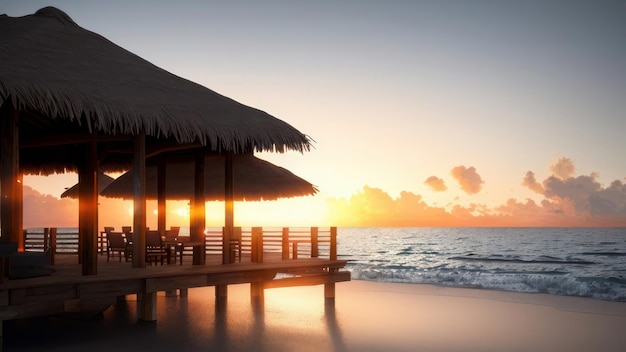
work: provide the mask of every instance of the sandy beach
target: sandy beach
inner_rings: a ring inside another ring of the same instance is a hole
[[[192,289],[187,298],[158,296],[158,322],[137,322],[135,296],[105,311],[102,317],[85,320],[58,318],[42,318],[4,323],[4,351],[103,351],[107,350],[192,351],[500,351],[622,351],[626,345],[626,335],[622,332],[626,323],[626,304],[581,298],[472,289],[462,289],[413,284],[395,284],[359,281],[337,284],[337,296],[334,308],[325,304],[322,286],[273,289],[267,290],[263,304],[251,303],[248,285],[229,286],[229,300],[224,304],[216,304],[213,287]]]

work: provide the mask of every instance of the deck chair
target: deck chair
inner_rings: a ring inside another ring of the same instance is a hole
[[[146,262],[150,264],[154,261],[155,265],[159,259],[162,266],[167,255],[167,251],[164,245],[159,231],[151,231],[146,231]]]
[[[122,253],[124,253],[125,259],[128,260],[126,242],[121,232],[107,232],[107,262],[109,262],[111,256],[115,257],[115,253],[118,253],[120,263],[122,257]]]

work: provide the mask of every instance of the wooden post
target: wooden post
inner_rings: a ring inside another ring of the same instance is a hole
[[[142,296],[140,302],[139,301],[140,307],[140,319],[144,321],[156,321],[157,317],[156,310],[157,296],[157,292],[150,292],[138,294],[138,296]]]
[[[334,282],[332,283],[328,283],[324,284],[324,297],[327,299],[334,299],[335,297],[335,284]]]
[[[330,260],[337,260],[337,227],[331,227],[330,230]]]
[[[19,115],[19,111],[14,109],[9,98],[2,105],[0,109],[0,193],[1,197],[0,206],[0,240],[17,242],[20,247],[19,235],[18,231],[21,231],[17,219],[16,209],[18,180],[19,168],[19,131],[18,127]]]
[[[53,265],[55,264],[55,256],[57,248],[57,228],[51,228],[50,231],[50,264]]]
[[[96,275],[97,273],[97,202],[98,198],[97,183],[97,166],[98,162],[97,147],[97,143],[95,138],[85,144],[85,152],[83,161],[79,165],[78,169],[79,185],[79,239],[80,257],[83,275]]]
[[[252,230],[251,257],[251,261],[257,263],[263,263],[263,240],[262,227],[252,227],[251,232]]]
[[[50,229],[48,228],[43,228],[43,252],[45,253],[46,251],[49,247],[49,235]]]
[[[319,250],[318,231],[318,227],[311,227],[311,258],[315,258],[319,257]]]
[[[14,225],[17,232],[18,239],[17,237],[16,241],[18,244],[18,252],[23,252],[25,248],[19,244],[25,243],[25,239],[23,229],[23,173],[19,171],[16,187],[14,202],[14,216],[17,217],[13,220],[16,222]]]
[[[285,227],[282,230],[282,259],[284,260],[288,260],[290,256],[289,255],[289,250],[290,252],[289,245],[289,228]]]
[[[218,298],[223,299],[227,297],[228,290],[228,286],[226,285],[216,285],[215,288],[215,294],[216,298]]]
[[[206,237],[205,233],[206,223],[205,186],[205,157],[203,152],[197,152],[195,156],[194,196],[191,205],[190,233],[191,241],[206,243]],[[194,246],[193,251],[193,265],[205,265],[205,245],[202,246]]]
[[[252,298],[261,298],[261,300],[264,296],[264,287],[263,282],[253,282],[251,283],[250,284],[250,293]]]
[[[162,238],[165,236],[166,230],[166,165],[164,161],[160,161],[158,165],[157,170],[157,187],[158,215],[158,230]]]
[[[145,268],[146,266],[146,201],[145,178],[146,171],[145,162],[145,132],[142,132],[134,137],[133,180],[134,210],[133,223],[133,260],[132,264],[133,268]]]
[[[330,260],[337,260],[337,227],[330,227]],[[326,283],[324,286],[324,292],[326,304],[334,304],[335,294],[335,282],[331,283]],[[339,270],[336,268],[332,268],[328,270],[331,273],[337,272]]]
[[[225,156],[225,182],[224,186],[225,196],[225,230],[223,233],[223,264],[233,263],[235,259],[231,256],[230,245],[230,241],[233,236],[234,218],[234,189],[233,156],[233,152],[227,152]]]
[[[26,240],[28,236],[28,230],[26,229],[25,228],[22,232],[22,237],[18,243],[18,252],[20,247],[21,247],[23,252],[26,245]]]

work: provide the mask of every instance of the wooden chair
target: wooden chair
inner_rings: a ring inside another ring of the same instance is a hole
[[[233,257],[232,263],[238,256],[238,261],[241,262],[242,246],[242,227],[234,227],[232,232],[231,237],[229,242],[230,252]],[[225,231],[225,228],[222,229]]]
[[[107,232],[107,263],[112,255],[114,257],[116,252],[118,253],[120,262],[121,262],[122,254],[123,252],[126,259],[127,257],[126,251],[127,249],[126,242],[121,232],[114,232],[110,231],[112,232]]]
[[[182,243],[179,242],[178,238],[180,230],[180,227],[171,227],[170,230],[166,230],[165,234],[165,238],[167,245],[167,250],[169,250],[168,254],[171,259],[173,254],[173,263],[176,263],[179,253],[181,257],[181,264],[182,262]]]
[[[162,266],[164,261],[168,254],[166,249],[164,245],[163,246],[163,241],[158,231],[151,231],[147,230],[146,233],[146,262],[150,264],[154,261],[155,266],[159,258]]]
[[[106,251],[107,240],[106,239],[108,233],[111,232],[115,231],[114,227],[104,227],[104,231],[100,233],[100,235],[98,239],[98,252],[102,254]]]
[[[132,260],[133,253],[132,240],[132,227],[130,226],[122,226],[122,232],[124,236],[126,243],[126,249],[125,253],[126,257],[126,261]]]

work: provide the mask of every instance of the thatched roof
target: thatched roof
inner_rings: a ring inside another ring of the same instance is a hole
[[[285,169],[251,155],[242,154],[233,156],[234,200],[239,201],[244,200],[249,201],[272,200],[302,196],[313,195],[318,191],[315,186]],[[172,200],[189,200],[193,198],[194,190],[194,162],[190,160],[178,159],[178,162],[169,162],[166,167],[166,198]],[[224,156],[211,155],[205,157],[205,201],[219,201],[224,200],[225,166]],[[108,197],[129,199],[133,199],[132,176],[132,170],[119,177],[102,191],[101,195]],[[158,194],[157,181],[157,166],[149,165],[146,169],[146,194],[148,199],[157,199]]]
[[[115,179],[101,172],[98,175],[98,193],[101,193],[106,187],[112,183]],[[76,199],[79,198],[79,184],[75,184],[75,185],[69,188],[59,196],[62,198],[72,198]]]
[[[242,104],[202,86],[165,71],[97,34],[82,28],[61,10],[47,6],[32,15],[20,17],[0,16],[0,105],[9,100],[15,108],[48,119],[47,124],[70,123],[78,129],[105,135],[134,135],[144,130],[148,136],[170,139],[179,143],[198,142],[214,150],[236,152],[297,150],[302,152],[310,148],[310,139],[290,125],[262,111]]]

